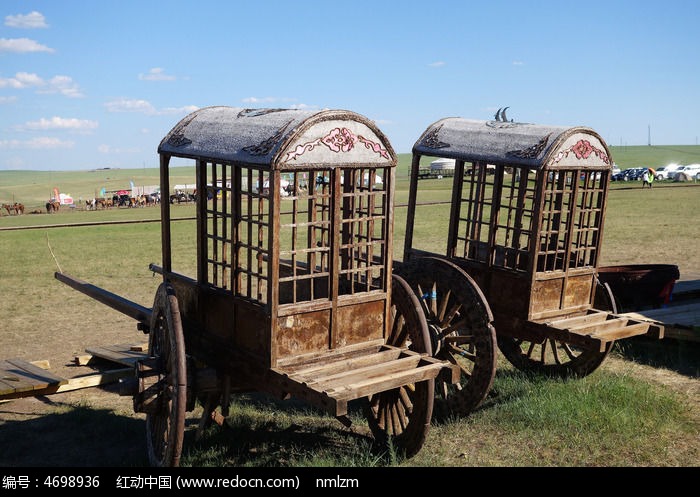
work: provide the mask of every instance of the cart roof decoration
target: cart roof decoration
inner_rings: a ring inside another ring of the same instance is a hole
[[[321,164],[395,165],[397,161],[394,151],[385,136],[371,121],[356,113],[342,110],[248,109],[223,106],[201,108],[184,118],[163,138],[157,152],[178,157],[211,159],[227,162],[236,162],[267,166],[271,169],[292,169],[298,165]]]
[[[471,120],[453,117],[440,120],[429,126],[414,145],[413,152],[417,154],[450,158],[471,162],[481,161],[491,164],[503,164],[531,169],[567,167],[579,167],[608,169],[613,166],[607,146],[599,135],[588,127],[570,127],[511,122]]]

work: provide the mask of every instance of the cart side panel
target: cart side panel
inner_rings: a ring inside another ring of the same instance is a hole
[[[564,297],[563,307],[568,308],[582,306],[590,306],[591,302],[591,297],[594,281],[594,275],[591,273],[575,276],[569,276],[566,282],[566,290]]]
[[[337,326],[335,339],[330,335],[331,308],[306,312],[299,312],[282,316],[277,319],[276,342],[278,360],[287,360],[291,357],[316,352],[374,341],[383,338],[384,326],[384,312],[385,300],[380,300],[358,303],[353,299],[353,303],[349,305],[339,305],[337,311]]]
[[[277,319],[276,342],[278,360],[286,357],[324,350],[328,349],[330,323],[330,309],[299,313],[282,316]]]
[[[379,338],[383,338],[384,326],[384,312],[385,300],[379,300],[347,306],[339,306],[338,311],[338,327],[336,341],[333,347],[342,347],[373,340]]]

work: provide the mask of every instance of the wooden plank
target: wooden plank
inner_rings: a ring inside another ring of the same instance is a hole
[[[617,340],[646,334],[653,329],[658,331],[660,327],[656,325],[653,325],[647,322],[635,322],[635,323],[627,325],[623,327],[596,331],[589,336],[607,341]],[[659,330],[663,332],[663,327]]]
[[[46,370],[50,369],[50,361],[46,360],[37,360],[33,361],[30,361],[31,364],[44,370]]]
[[[596,335],[596,332],[606,332],[604,331],[625,327],[630,319],[627,318],[612,318],[601,322],[593,323],[587,323],[572,327],[560,327],[572,333],[584,335]]]
[[[298,356],[292,356],[281,358],[277,361],[277,367],[288,367],[300,364],[311,364],[316,362],[321,363],[326,362],[330,360],[334,360],[334,357],[340,357],[344,356],[348,357],[367,354],[369,350],[375,352],[384,345],[384,339],[377,339],[347,346],[341,349],[327,350],[305,354]]]
[[[98,386],[116,382],[120,379],[134,374],[134,368],[128,367],[102,372],[96,373],[68,379],[66,383],[58,387],[55,393],[60,393],[80,389]]]
[[[445,366],[441,364],[429,363],[429,364],[411,369],[405,370],[374,378],[367,379],[351,384],[339,386],[332,390],[325,392],[329,395],[337,399],[345,399],[349,400],[371,395],[418,382],[436,378]]]
[[[568,329],[574,326],[585,325],[587,324],[601,322],[606,320],[609,314],[601,311],[592,310],[591,312],[583,315],[560,319],[557,319],[549,321],[545,321],[544,324],[557,328]]]
[[[119,344],[115,345],[98,346],[85,349],[92,356],[127,366],[133,366],[137,360],[145,358],[147,355],[142,346],[131,344]],[[86,356],[79,356],[83,362]]]
[[[402,349],[394,348],[387,348],[387,349],[355,357],[348,358],[335,359],[326,363],[315,363],[311,365],[304,365],[288,367],[281,369],[291,376],[295,376],[302,375],[307,377],[317,372],[321,372],[326,375],[332,374],[336,372],[352,370],[366,366],[398,358]]]
[[[37,388],[30,390],[10,392],[0,394],[0,400],[4,401],[21,398],[35,396],[56,394],[80,389],[93,387],[115,382],[124,377],[135,374],[133,368],[129,367],[110,371],[95,373],[63,380],[60,384],[51,384],[41,388]]]
[[[55,387],[67,383],[66,379],[52,374],[41,368],[27,361],[20,359],[9,359],[0,361],[0,397],[5,397],[26,392],[32,392],[50,387]]]
[[[360,368],[343,371],[325,376],[322,371],[318,371],[315,376],[309,377],[292,376],[291,379],[303,384],[310,388],[321,391],[331,391],[348,384],[371,378],[382,377],[398,372],[416,368],[421,358],[417,353],[413,355],[407,355],[401,358],[388,361],[378,364],[374,364]]]

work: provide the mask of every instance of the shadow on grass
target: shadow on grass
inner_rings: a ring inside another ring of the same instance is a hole
[[[66,407],[66,412],[48,414],[37,418],[35,413],[12,411],[12,417],[18,417],[18,420],[6,420],[0,426],[0,467],[142,467],[148,465],[146,451],[144,420],[117,415],[113,411],[53,402],[47,398],[37,398],[58,408]],[[5,417],[6,412],[0,404],[0,417]],[[23,414],[32,419],[22,419]]]
[[[636,337],[617,342],[615,346],[615,351],[624,358],[642,364],[674,371],[687,376],[695,378],[700,377],[700,342],[667,338],[660,340],[643,337]]]
[[[382,448],[374,445],[374,440],[362,419],[361,406],[353,403],[349,407],[349,415],[354,421],[350,427],[346,427],[333,417],[314,409],[302,402],[293,400],[281,401],[263,394],[253,393],[235,398],[228,416],[222,426],[212,423],[204,430],[201,438],[196,440],[196,430],[190,430],[186,433],[183,466],[208,466],[213,464],[234,467],[365,466],[383,466],[389,461],[389,456],[382,453]]]

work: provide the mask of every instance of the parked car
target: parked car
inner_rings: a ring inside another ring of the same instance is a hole
[[[634,168],[629,168],[622,171],[623,175],[623,181],[634,181],[641,180],[644,173],[648,169],[645,167],[632,167]]]
[[[678,170],[678,168],[683,166],[673,163],[666,166],[660,168],[656,170],[655,180],[664,180],[671,179],[674,172]]]
[[[700,164],[689,164],[691,165],[682,166],[677,169],[673,175],[673,180],[678,181],[687,181],[700,180]]]
[[[613,164],[612,173],[611,171],[612,176],[617,175],[615,174],[621,173],[621,169],[615,164]]]

